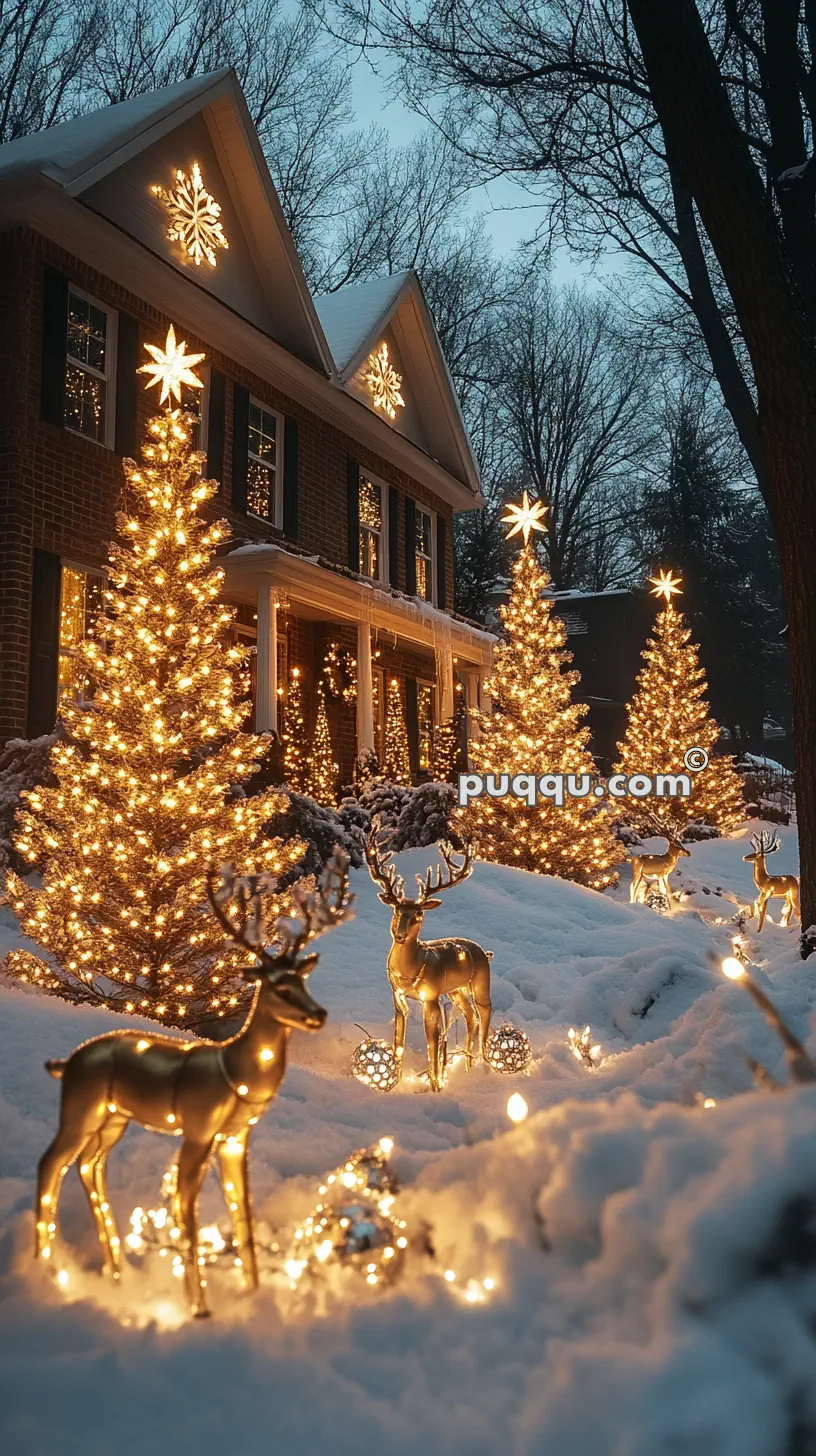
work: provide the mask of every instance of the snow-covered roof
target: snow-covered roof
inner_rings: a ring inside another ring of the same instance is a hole
[[[405,284],[414,275],[408,270],[358,284],[350,285],[314,299],[315,307],[337,368],[342,372],[375,334],[379,332],[397,302]]]
[[[41,171],[61,182],[67,182],[90,169],[100,158],[129,143],[189,102],[202,102],[231,75],[229,67],[215,72],[192,78],[64,122],[40,132],[20,138],[0,146],[0,174],[4,177]]]

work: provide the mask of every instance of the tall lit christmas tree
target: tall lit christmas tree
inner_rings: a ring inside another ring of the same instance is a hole
[[[510,537],[521,531],[525,543],[514,563],[509,601],[500,609],[506,636],[495,649],[493,673],[485,685],[492,699],[493,712],[479,714],[481,736],[470,744],[473,769],[483,775],[550,774],[595,775],[595,765],[587,749],[588,729],[581,724],[587,708],[572,701],[572,690],[579,680],[577,672],[570,670],[564,625],[554,613],[551,599],[541,594],[549,585],[549,577],[539,564],[530,535],[540,529],[546,508],[541,502],[530,503],[525,490],[521,506],[509,506]],[[532,807],[518,797],[492,798],[485,794],[470,803],[465,816],[482,858],[541,873],[561,876],[600,890],[616,880],[615,864],[623,858],[623,851],[611,832],[609,806],[589,793],[586,797],[566,798],[562,806],[540,797]]]
[[[239,731],[246,714],[246,651],[229,640],[234,611],[219,601],[224,572],[212,562],[214,548],[227,534],[226,522],[207,525],[199,511],[217,490],[217,482],[198,478],[204,456],[190,449],[191,418],[172,407],[184,384],[201,387],[193,369],[203,356],[187,354],[170,329],[164,350],[148,345],[155,363],[146,366],[168,407],[149,424],[142,465],[124,461],[132,514],[118,518],[120,541],[110,549],[111,572],[96,641],[78,645],[85,676],[95,687],[92,702],[64,700],[60,708],[70,738],[55,744],[50,761],[58,785],[27,792],[15,845],[25,861],[45,865],[41,889],[10,873],[7,892],[25,933],[43,949],[39,956],[17,949],[6,958],[10,974],[64,998],[191,1028],[233,1014],[248,992],[240,976],[247,954],[228,945],[206,901],[206,870],[229,861],[242,873],[281,872],[297,862],[306,846],[262,838],[261,827],[287,804],[274,790],[248,799],[235,790],[260,755],[261,740]],[[271,911],[287,909],[286,896]]]
[[[384,740],[384,756],[383,771],[386,779],[396,783],[410,785],[411,779],[410,753],[403,702],[398,679],[392,677],[387,686]]]
[[[303,677],[299,667],[293,667],[290,674],[285,703],[284,731],[283,740],[286,785],[299,793],[306,793],[310,767],[303,696]]]
[[[318,689],[318,709],[312,743],[307,779],[307,793],[320,804],[332,805],[336,803],[339,778],[339,766],[334,759],[325,698],[325,693],[321,684]]]
[[[729,756],[714,756],[713,751],[719,737],[719,726],[710,714],[705,695],[707,687],[704,670],[699,666],[698,649],[682,614],[671,599],[680,592],[680,579],[662,571],[652,582],[653,594],[666,600],[642,655],[646,665],[638,675],[636,693],[629,704],[626,736],[618,746],[620,758],[615,771],[628,774],[676,774],[688,771],[683,758],[689,749],[702,748],[710,755],[707,767],[692,775],[692,796],[687,799],[648,799],[648,811],[676,833],[692,820],[700,820],[725,832],[735,827],[745,815],[741,781]]]

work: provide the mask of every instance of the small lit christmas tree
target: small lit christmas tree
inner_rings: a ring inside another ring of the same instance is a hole
[[[435,725],[432,734],[431,768],[433,777],[438,782],[453,782],[457,773],[460,753],[459,718],[454,718]]]
[[[683,758],[689,749],[704,749],[709,755],[708,766],[692,774],[692,794],[688,799],[651,797],[648,802],[649,813],[676,833],[692,820],[700,820],[726,833],[744,818],[743,786],[730,757],[712,755],[721,730],[710,714],[705,695],[707,687],[704,670],[699,666],[698,649],[682,614],[673,604],[672,597],[680,591],[679,580],[666,571],[652,580],[655,596],[665,597],[665,607],[658,614],[652,634],[642,654],[646,666],[638,673],[636,693],[629,704],[626,736],[618,746],[620,758],[615,771],[629,775],[639,773],[651,775],[689,772]]]
[[[410,754],[403,702],[398,679],[391,678],[388,684],[386,699],[384,755],[383,771],[386,779],[398,784],[411,784]]]
[[[224,572],[211,561],[214,549],[227,533],[226,522],[207,525],[199,510],[217,491],[217,482],[198,479],[203,455],[190,449],[190,417],[171,407],[183,383],[201,387],[192,369],[202,356],[188,356],[170,329],[165,350],[149,346],[167,410],[151,420],[141,466],[124,461],[133,513],[118,520],[121,543],[110,547],[111,574],[97,641],[79,644],[84,678],[96,686],[92,701],[64,699],[60,709],[70,737],[54,743],[50,765],[58,783],[24,793],[15,845],[25,862],[44,865],[41,889],[11,873],[7,893],[26,935],[42,946],[42,956],[12,950],[5,963],[11,975],[67,999],[191,1028],[234,1013],[248,993],[240,975],[247,954],[229,945],[206,903],[207,868],[230,861],[240,873],[283,872],[301,859],[305,845],[263,838],[261,827],[287,804],[274,790],[247,799],[237,785],[252,772],[262,741],[239,730],[247,712],[246,650],[229,640],[234,611],[218,601]],[[286,911],[288,896],[279,896],[277,909]]]
[[[552,600],[543,594],[550,579],[539,564],[529,533],[539,529],[546,509],[541,502],[530,504],[525,490],[521,506],[511,506],[506,520],[513,525],[510,536],[522,531],[525,545],[513,564],[511,592],[507,604],[500,609],[506,636],[495,649],[493,673],[485,686],[493,702],[493,713],[477,715],[482,734],[469,747],[473,769],[483,775],[558,774],[595,777],[595,765],[587,749],[588,729],[581,724],[587,708],[572,701],[572,690],[579,680],[577,672],[569,670],[570,654],[565,650],[566,634],[562,621],[553,613]],[[600,890],[616,880],[615,864],[623,858],[623,850],[611,832],[609,806],[589,793],[584,797],[566,797],[562,806],[540,797],[532,806],[511,794],[499,799],[485,794],[471,802],[464,816],[483,858],[545,874],[557,875]]]
[[[321,684],[318,690],[318,707],[307,779],[307,793],[319,803],[335,805],[337,798],[339,775],[339,766],[334,759],[324,692]]]
[[[306,793],[310,766],[307,748],[307,736],[303,697],[303,677],[299,667],[292,667],[285,702],[284,733],[284,758],[286,785],[300,793]]]

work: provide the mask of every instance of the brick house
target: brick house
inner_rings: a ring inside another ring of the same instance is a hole
[[[238,605],[238,630],[253,649],[254,723],[258,730],[276,729],[290,674],[299,667],[310,712],[329,644],[356,675],[356,693],[337,693],[329,703],[330,729],[342,776],[348,778],[356,751],[382,746],[385,684],[400,683],[415,774],[426,765],[431,722],[452,716],[456,696],[473,705],[491,658],[492,637],[453,613],[452,515],[482,505],[479,478],[453,387],[418,279],[411,271],[312,298],[239,87],[231,70],[183,82],[0,147],[0,300],[4,335],[0,387],[0,738],[50,731],[61,693],[78,691],[75,643],[90,630],[123,489],[122,456],[136,456],[147,418],[157,407],[136,373],[147,343],[162,344],[171,322],[190,351],[204,351],[203,391],[185,402],[199,412],[197,447],[207,452],[206,474],[222,482],[214,507],[231,522],[233,538],[224,557],[226,598]]]

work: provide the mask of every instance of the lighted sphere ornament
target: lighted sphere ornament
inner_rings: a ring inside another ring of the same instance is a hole
[[[392,1090],[399,1080],[400,1071],[398,1062],[392,1046],[381,1039],[367,1038],[354,1051],[351,1061],[351,1070],[354,1076],[365,1085],[384,1091]]]
[[[522,1073],[528,1069],[532,1060],[532,1048],[526,1033],[508,1024],[504,1024],[493,1030],[488,1039],[485,1056],[488,1065],[496,1072],[510,1075]]]

